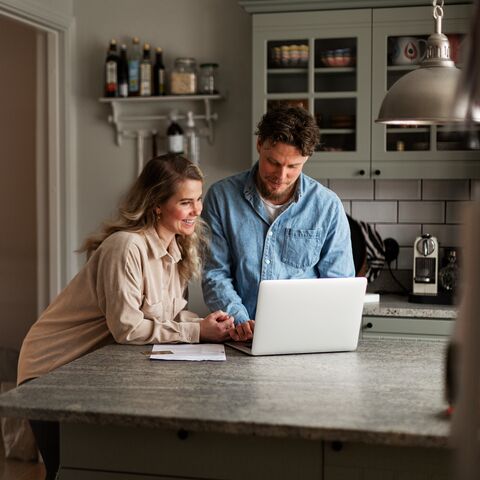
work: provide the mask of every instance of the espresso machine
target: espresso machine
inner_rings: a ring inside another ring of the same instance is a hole
[[[419,303],[435,303],[435,298],[438,293],[438,276],[439,254],[439,246],[437,238],[428,234],[424,234],[416,239],[414,243],[413,264],[413,286],[412,293],[409,297],[409,301]]]

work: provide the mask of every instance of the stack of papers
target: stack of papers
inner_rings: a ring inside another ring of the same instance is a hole
[[[152,352],[149,358],[152,360],[199,361],[226,361],[225,349],[223,344],[158,344],[153,346]]]

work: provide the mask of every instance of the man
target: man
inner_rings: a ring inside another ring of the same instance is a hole
[[[205,302],[211,310],[223,310],[234,317],[236,328],[231,330],[231,336],[235,340],[252,338],[259,282],[265,279],[340,277],[355,276],[348,220],[340,200],[334,193],[303,173],[303,167],[319,141],[319,132],[315,121],[307,111],[299,107],[282,106],[266,113],[257,126],[257,149],[260,159],[251,169],[215,183],[206,195],[203,214],[212,231],[211,253],[205,267],[202,285]]]

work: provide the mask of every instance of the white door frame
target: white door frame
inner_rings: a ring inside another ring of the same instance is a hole
[[[73,16],[53,10],[48,5],[44,7],[41,1],[36,3],[29,0],[0,0],[0,14],[29,25],[38,30],[37,41],[37,129],[36,133],[37,197],[38,310],[43,310],[50,301],[74,274],[77,268],[73,251],[76,240],[76,179],[74,122],[71,81],[74,23]]]

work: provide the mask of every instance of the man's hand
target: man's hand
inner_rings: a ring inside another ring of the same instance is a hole
[[[236,326],[229,330],[230,337],[235,341],[244,341],[251,340],[253,337],[255,322],[254,320],[249,320]]]
[[[200,321],[200,342],[214,342],[219,343],[230,339],[229,331],[234,328],[234,321],[233,317],[220,310],[210,314]]]

